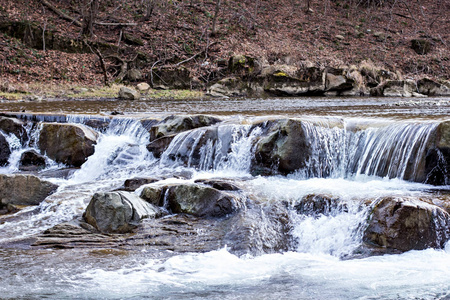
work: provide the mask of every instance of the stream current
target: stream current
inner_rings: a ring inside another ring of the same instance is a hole
[[[305,98],[300,99],[247,99],[176,101],[56,101],[37,103],[2,103],[1,112],[35,113],[44,120],[44,115],[66,115],[63,121],[77,123],[91,117],[110,118],[109,111],[120,111],[125,115],[115,117],[106,130],[101,132],[93,155],[67,178],[54,177],[52,171],[66,168],[49,160],[47,169],[37,175],[60,185],[58,190],[38,206],[26,208],[12,216],[0,217],[0,299],[283,299],[446,299],[450,297],[450,244],[443,249],[432,249],[356,259],[349,256],[362,241],[361,230],[368,212],[350,204],[382,196],[404,197],[445,198],[449,190],[447,185],[436,187],[406,180],[418,175],[407,171],[408,166],[416,166],[423,160],[421,148],[438,122],[450,117],[450,98],[426,98],[419,107],[415,103],[416,99],[375,99]],[[349,203],[345,211],[327,215],[292,217],[292,234],[298,241],[296,248],[287,252],[256,255],[234,255],[225,247],[204,253],[181,253],[143,248],[136,251],[116,249],[33,249],[20,243],[62,222],[81,216],[94,192],[115,190],[128,178],[168,175],[166,182],[193,182],[198,179],[213,178],[241,180],[246,192],[268,201],[284,201],[293,203],[304,196],[315,193],[333,195]],[[317,155],[311,158],[306,168],[288,176],[251,176],[249,170],[252,140],[260,134],[248,125],[256,121],[290,116],[306,120],[305,126]],[[145,149],[150,135],[139,120],[144,117],[164,117],[171,114],[194,114],[198,113],[217,115],[225,119],[219,130],[228,141],[231,151],[221,154],[220,145],[208,144],[203,148],[199,161],[183,164],[167,159],[172,151],[181,151],[185,138],[195,139],[202,134],[201,129],[178,135],[159,160]],[[11,136],[7,139],[12,149],[9,165],[0,169],[1,174],[17,173],[20,153],[36,146],[33,142],[23,146]],[[190,179],[175,178],[175,174],[190,173]],[[382,159],[389,155],[397,161]]]

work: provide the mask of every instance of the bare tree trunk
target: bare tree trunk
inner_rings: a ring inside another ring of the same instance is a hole
[[[217,0],[215,10],[215,14],[214,14],[212,27],[211,36],[215,36],[216,32],[216,26],[217,18],[219,13],[221,2],[221,0]]]
[[[93,35],[93,29],[95,21],[96,18],[98,13],[99,7],[99,0],[84,0],[82,10],[83,18],[82,35],[91,36]]]

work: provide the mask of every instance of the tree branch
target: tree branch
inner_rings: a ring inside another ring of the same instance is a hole
[[[46,0],[41,0],[42,4],[46,6],[51,10],[57,14],[57,15],[66,20],[70,21],[81,28],[82,25],[83,24],[74,18],[66,14],[57,8],[49,2]]]

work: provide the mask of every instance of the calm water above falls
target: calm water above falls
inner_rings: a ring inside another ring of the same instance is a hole
[[[419,176],[408,169],[422,162],[423,148],[437,124],[434,120],[444,120],[450,116],[449,99],[439,99],[444,105],[421,108],[396,106],[395,102],[405,99],[354,99],[349,103],[342,99],[301,99],[227,100],[148,102],[66,102],[2,105],[1,110],[58,113],[71,112],[89,114],[106,113],[116,110],[125,112],[125,119],[115,122],[101,134],[94,153],[83,166],[67,179],[47,178],[61,187],[37,208],[27,208],[6,221],[0,220],[0,298],[13,299],[99,299],[370,299],[445,299],[450,296],[450,247],[363,258],[343,259],[361,244],[361,230],[369,212],[359,207],[361,202],[382,196],[430,198],[446,197],[448,186],[436,187],[404,180]],[[206,178],[223,178],[242,181],[248,193],[266,201],[282,201],[294,203],[308,194],[328,194],[338,197],[346,203],[346,209],[332,214],[293,217],[292,235],[299,241],[295,249],[282,253],[237,256],[228,252],[227,247],[204,253],[177,253],[169,251],[155,251],[150,247],[133,251],[117,249],[26,249],[5,246],[20,239],[32,237],[55,225],[81,215],[94,192],[112,190],[122,185],[125,179],[142,176],[155,176],[185,172],[193,175],[188,179],[167,178],[168,182],[189,182]],[[252,142],[262,133],[248,125],[252,119],[243,116],[252,116],[259,120],[266,115],[279,115],[302,118],[307,115],[304,125],[313,151],[306,168],[287,176],[250,176],[249,169]],[[228,121],[217,129],[222,143],[205,142],[196,160],[192,158],[191,148],[185,146],[188,141],[200,141],[205,132],[201,129],[179,135],[159,160],[146,151],[148,132],[137,122],[128,118],[143,114],[162,116],[171,113],[209,113],[227,116]],[[15,173],[19,154],[27,149],[11,140],[15,146],[9,166],[1,169],[2,173]],[[168,158],[174,153],[187,156],[187,166]],[[49,168],[55,170],[62,166],[50,164]]]
[[[372,117],[435,119],[444,118],[450,115],[450,98],[342,98],[338,97],[322,98],[302,98],[234,99],[211,98],[188,100],[158,100],[120,101],[112,99],[100,100],[53,100],[49,102],[3,102],[0,106],[0,112],[23,112],[77,114],[101,114],[108,115],[113,111],[122,112],[126,114],[149,114],[153,116],[163,116],[171,114],[206,114],[256,116],[272,115],[291,116],[306,115],[329,116]]]

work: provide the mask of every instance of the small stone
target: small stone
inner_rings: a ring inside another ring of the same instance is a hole
[[[142,92],[143,91],[148,91],[150,89],[150,85],[144,82],[140,83],[137,85],[137,89]]]
[[[121,87],[119,91],[118,97],[121,99],[132,100],[137,100],[141,97],[140,96],[139,92],[131,88],[125,87]]]
[[[382,37],[383,36],[383,32],[379,31],[377,31],[373,33],[373,36],[376,37]]]
[[[344,36],[340,35],[336,35],[336,37],[335,35],[336,39],[340,40],[344,40],[345,39]]]

